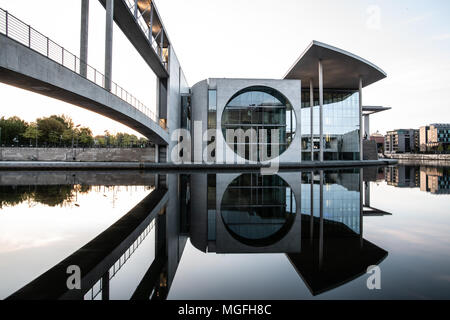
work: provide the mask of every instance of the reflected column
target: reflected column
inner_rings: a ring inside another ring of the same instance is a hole
[[[324,160],[324,155],[323,134],[323,84],[323,69],[322,60],[319,60],[318,66],[319,72],[319,97],[320,117],[319,121],[320,133],[320,155],[319,159],[322,163]]]
[[[362,89],[363,85],[362,81],[362,77],[360,75],[359,80],[359,121],[360,131],[359,129],[360,135],[360,160],[362,160],[364,159],[363,154],[363,132],[362,113],[362,108],[363,110],[362,103]]]
[[[311,171],[310,192],[310,209],[311,211],[310,216],[311,214],[310,223],[310,238],[311,244],[313,243],[314,223],[314,171]]]
[[[110,300],[110,282],[109,271],[107,271],[103,276],[101,280],[102,288],[102,300]]]
[[[310,79],[310,117],[311,135],[311,139],[310,143],[311,147],[311,161],[314,161],[314,113],[314,96],[313,79]]]
[[[321,270],[323,262],[323,257],[324,233],[323,226],[324,222],[323,211],[323,200],[324,202],[323,193],[324,173],[322,169],[320,172],[320,219],[319,240],[319,267]]]

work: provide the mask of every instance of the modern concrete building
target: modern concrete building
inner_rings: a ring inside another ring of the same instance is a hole
[[[196,163],[201,160],[201,150],[214,143],[217,152],[208,153],[208,160],[217,163],[227,163],[231,161],[250,162],[259,162],[276,159],[280,162],[296,162],[316,160],[324,161],[337,160],[362,160],[364,134],[363,127],[363,115],[366,119],[366,127],[368,132],[370,114],[389,109],[381,107],[363,107],[361,89],[386,77],[383,71],[371,63],[350,53],[314,40],[282,79],[210,79],[199,82],[192,87],[192,122],[202,123],[199,135],[208,136],[208,140],[200,144],[193,143],[193,159]],[[239,137],[236,130],[242,130]]]
[[[348,52],[314,40],[281,79],[236,79],[207,79],[189,87],[154,0],[99,0],[106,10],[105,75],[88,65],[89,13],[89,0],[82,0],[81,7],[80,49],[79,58],[39,33],[6,11],[0,9],[0,81],[71,103],[114,119],[140,132],[158,146],[156,162],[235,163],[259,163],[271,161],[286,163],[299,163],[303,161],[364,160],[364,141],[370,134],[370,115],[389,108],[363,106],[363,88],[385,78],[386,73],[370,62]],[[157,77],[157,99],[154,113],[112,81],[113,28],[115,22]]]
[[[423,152],[434,150],[437,150],[441,145],[444,152],[450,145],[450,124],[430,124],[432,125],[420,127],[419,132],[420,130],[420,151]]]
[[[419,130],[413,129],[397,129],[399,130],[389,131],[385,137],[385,153],[391,154],[398,153],[409,153],[419,149]]]

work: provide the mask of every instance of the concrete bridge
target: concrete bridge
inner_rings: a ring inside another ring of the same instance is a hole
[[[167,162],[167,147],[170,143],[170,126],[174,129],[179,127],[178,109],[181,92],[189,89],[176,57],[170,45],[169,39],[153,0],[99,0],[106,10],[105,75],[88,64],[89,0],[82,0],[81,13],[80,52],[78,57],[8,12],[0,9],[0,82],[61,100],[95,112],[121,123],[139,132],[158,146],[157,161]],[[112,81],[112,56],[113,26],[114,20],[122,30],[139,53],[157,76],[157,91],[156,112],[152,111],[131,94]],[[171,112],[169,105],[173,106]]]

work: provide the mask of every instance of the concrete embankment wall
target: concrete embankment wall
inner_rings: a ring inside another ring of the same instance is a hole
[[[400,163],[409,164],[420,164],[433,165],[442,166],[440,165],[450,166],[450,154],[387,154],[386,157],[392,159],[397,159]]]
[[[79,148],[76,149],[68,148],[0,148],[0,161],[67,161],[90,162],[155,162],[155,148],[150,148],[85,148],[87,149]]]

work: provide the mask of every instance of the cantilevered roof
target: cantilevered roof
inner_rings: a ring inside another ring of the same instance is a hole
[[[375,106],[363,106],[362,111],[363,111],[363,115],[367,115],[374,114],[376,113],[385,111],[393,109],[391,107]]]
[[[382,70],[372,63],[353,54],[343,50],[314,40],[286,74],[284,79],[301,79],[303,88],[308,88],[310,79],[312,79],[315,87],[318,87],[318,61],[322,59],[324,80],[324,88],[331,89],[358,89],[360,75],[363,80],[363,88],[382,79],[386,78],[387,74]]]

